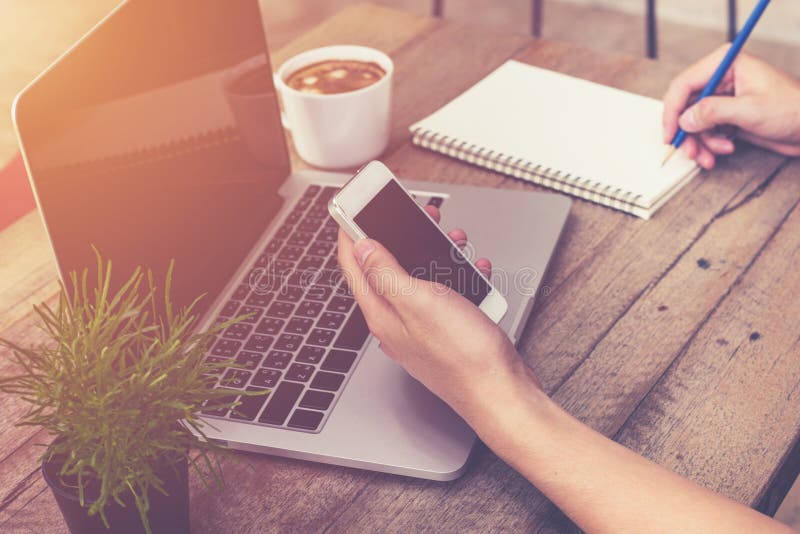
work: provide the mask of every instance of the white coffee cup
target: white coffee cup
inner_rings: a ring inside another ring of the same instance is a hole
[[[391,102],[393,62],[386,54],[373,48],[351,45],[339,45],[314,49],[301,53],[284,62],[276,73],[275,82],[283,107],[284,126],[291,132],[295,147],[300,157],[312,165],[325,168],[338,168],[355,167],[378,157],[388,145],[391,122]],[[387,73],[375,83],[354,91],[331,94],[318,94],[301,92],[288,86],[285,81],[291,74],[308,65],[327,60],[353,60],[377,63]]]

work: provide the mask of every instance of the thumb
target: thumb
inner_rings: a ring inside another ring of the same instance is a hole
[[[679,126],[688,133],[698,133],[722,125],[733,125],[746,129],[758,114],[758,108],[751,99],[746,97],[724,96],[711,96],[705,98],[689,108],[679,118]]]
[[[412,279],[394,256],[382,245],[376,241],[369,239],[363,239],[354,243],[353,250],[354,255],[371,289],[391,302],[396,303],[399,296],[408,295],[412,287]]]

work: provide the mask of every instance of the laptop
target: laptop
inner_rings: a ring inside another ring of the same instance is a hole
[[[17,96],[13,113],[26,165],[62,280],[72,271],[96,266],[92,246],[113,263],[113,280],[118,285],[139,265],[152,269],[162,281],[170,261],[175,260],[172,299],[183,306],[202,294],[200,329],[237,315],[251,314],[248,320],[222,331],[206,356],[212,361],[236,361],[240,366],[220,374],[215,385],[230,390],[232,400],[248,389],[270,389],[267,396],[242,396],[238,410],[205,409],[202,417],[207,435],[235,449],[437,480],[453,480],[465,471],[477,437],[458,415],[385,355],[371,334],[339,271],[336,253],[337,226],[327,213],[327,201],[352,174],[292,170],[271,75],[267,45],[257,0],[133,0],[125,1]],[[442,184],[431,181],[405,181],[419,203],[441,206],[443,227],[464,226],[478,252],[494,260],[493,283],[508,299],[509,310],[500,325],[515,342],[524,327],[569,210],[569,200],[557,195]],[[226,74],[254,58],[262,58],[264,87],[252,100],[262,128],[257,136],[234,119],[225,83]]]

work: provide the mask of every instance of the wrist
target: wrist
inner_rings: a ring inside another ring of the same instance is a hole
[[[517,364],[507,371],[490,377],[479,389],[474,390],[464,409],[459,411],[466,421],[476,432],[482,440],[500,456],[505,456],[500,452],[514,447],[514,442],[522,435],[531,436],[531,426],[543,429],[554,421],[554,414],[561,411],[542,389],[533,371],[520,359]]]

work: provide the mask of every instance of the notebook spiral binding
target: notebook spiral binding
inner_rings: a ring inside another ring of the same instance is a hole
[[[636,203],[642,196],[627,190],[614,189],[599,182],[566,173],[528,161],[481,147],[425,129],[417,128],[412,131],[412,144],[419,146],[468,163],[552,189],[615,209],[630,213],[642,208]]]

